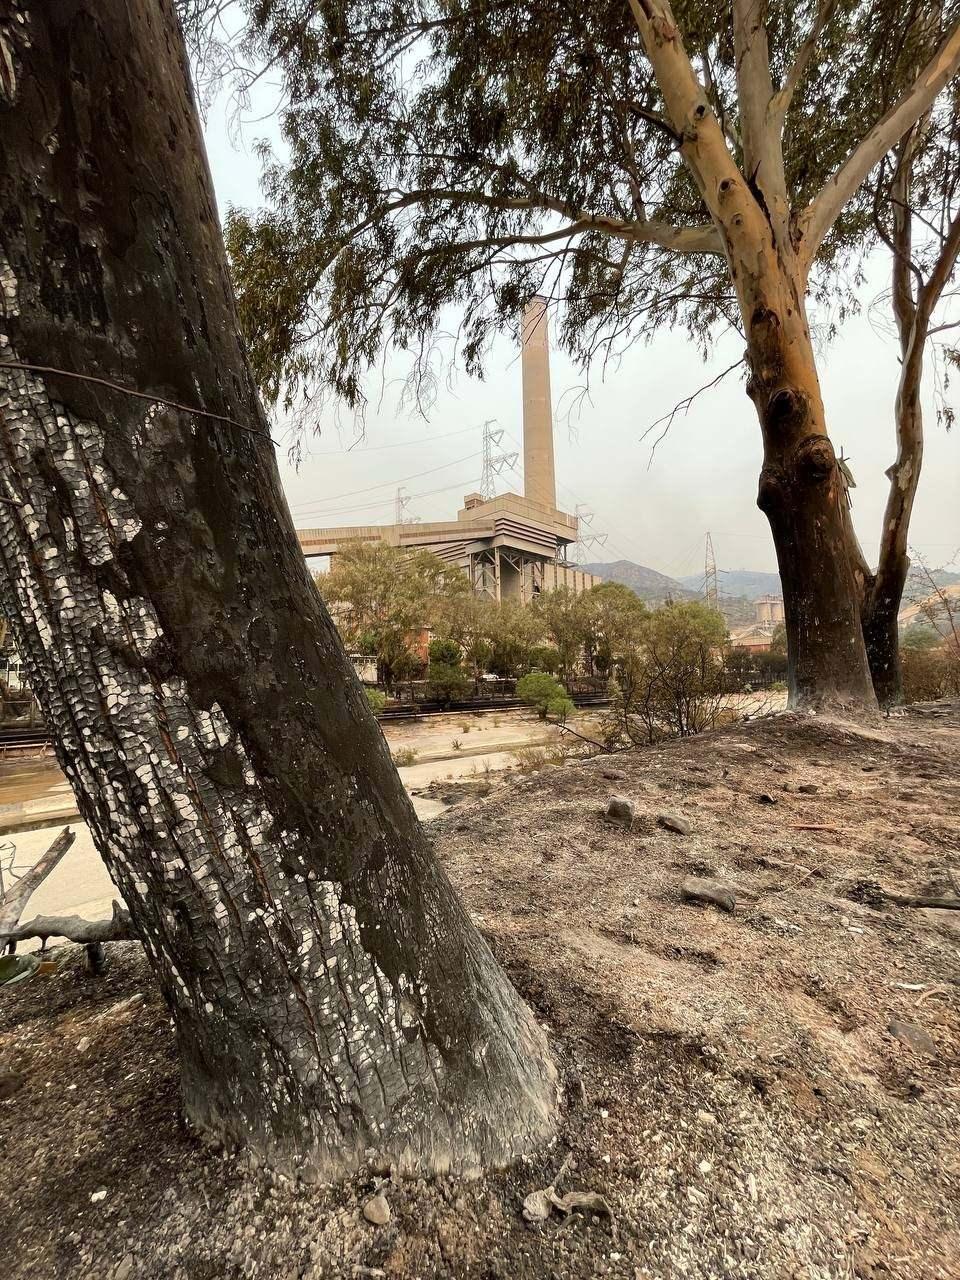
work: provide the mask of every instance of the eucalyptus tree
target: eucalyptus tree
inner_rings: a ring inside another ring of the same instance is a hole
[[[537,292],[558,303],[561,340],[580,361],[615,351],[664,322],[685,325],[700,344],[725,323],[741,330],[764,451],[758,499],[770,522],[783,580],[794,705],[875,708],[847,540],[844,478],[827,431],[807,310],[808,290],[829,292],[833,270],[862,245],[862,183],[930,107],[960,66],[956,0],[936,9],[937,49],[918,69],[901,57],[920,21],[927,38],[931,21],[924,6],[893,0],[735,0],[723,8],[691,0],[604,0],[592,5],[541,0],[377,0],[262,0],[252,9],[254,45],[285,68],[287,103],[282,122],[290,160],[268,170],[268,211],[231,217],[227,234],[257,376],[268,395],[294,398],[326,388],[354,405],[362,399],[364,370],[389,342],[409,351],[429,387],[439,333],[453,306],[461,313],[460,353],[467,369],[478,373],[493,333],[518,327],[522,305]],[[876,80],[894,88],[890,107],[874,110]]]
[[[894,412],[897,455],[887,474],[889,488],[880,537],[877,568],[873,571],[851,531],[852,560],[862,596],[862,620],[874,685],[881,704],[902,701],[903,685],[899,648],[898,616],[910,566],[908,551],[910,521],[921,473],[924,435],[921,392],[925,365],[946,378],[959,361],[954,336],[957,326],[955,275],[960,249],[960,115],[956,84],[905,135],[882,163],[873,183],[875,227],[891,254],[891,290],[880,304],[890,307],[900,351],[900,370]],[[949,428],[954,415],[941,390],[937,413]]]
[[[273,446],[239,336],[229,275],[180,34],[169,0],[0,0],[0,610],[10,623],[80,807],[158,977],[177,1032],[186,1113],[195,1126],[290,1173],[329,1177],[366,1164],[422,1173],[465,1170],[509,1160],[553,1132],[557,1083],[543,1034],[465,914],[416,821],[384,741],[304,563],[281,491]]]

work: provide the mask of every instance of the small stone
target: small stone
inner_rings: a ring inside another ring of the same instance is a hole
[[[937,1053],[937,1047],[935,1042],[926,1030],[916,1025],[898,1020],[892,1020],[888,1027],[889,1033],[917,1052],[934,1057]]]
[[[757,802],[761,804],[772,805],[777,803],[777,799],[769,793],[764,792],[758,794],[756,797]]]
[[[602,770],[601,775],[604,779],[614,781],[620,781],[625,779],[625,774],[620,771],[612,769]]]
[[[390,1207],[386,1199],[382,1194],[378,1194],[367,1201],[363,1206],[362,1212],[365,1219],[374,1225],[384,1225],[389,1222],[391,1215]]]
[[[77,1044],[76,1049],[77,1053],[83,1053],[90,1045],[90,1038],[84,1035]]]
[[[93,1203],[97,1203],[105,1199],[107,1195],[107,1190],[101,1187],[90,1195],[90,1201]]]
[[[714,881],[688,876],[681,887],[681,895],[684,900],[699,905],[713,905],[728,913],[733,914],[736,908],[736,893],[729,887]]]
[[[685,836],[690,834],[692,829],[691,823],[686,819],[678,815],[667,813],[663,813],[658,816],[657,821],[659,825],[665,829]]]
[[[717,1123],[716,1118],[712,1113],[702,1110],[697,1111],[697,1120],[704,1125],[711,1126]]]
[[[546,1189],[539,1189],[528,1194],[523,1203],[523,1217],[530,1222],[542,1222],[549,1218],[552,1211],[552,1205]]]
[[[799,784],[797,788],[798,792],[808,795],[813,795],[819,793],[819,787],[815,784],[809,783]]]
[[[842,928],[846,928],[850,925],[849,917],[844,915],[840,917],[840,924]]]
[[[712,1163],[705,1159],[699,1163],[698,1167],[700,1174],[708,1174],[712,1169]]]
[[[632,825],[634,814],[633,802],[626,797],[614,794],[608,800],[605,812],[605,817],[607,821],[621,824],[628,827]]]
[[[132,1254],[127,1253],[118,1265],[113,1274],[113,1280],[128,1280],[132,1273],[134,1264]]]

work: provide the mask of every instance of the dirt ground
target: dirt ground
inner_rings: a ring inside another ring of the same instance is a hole
[[[501,961],[550,1031],[567,1089],[562,1128],[550,1151],[472,1183],[398,1181],[381,1186],[392,1211],[387,1225],[370,1225],[360,1210],[379,1182],[361,1177],[331,1190],[276,1183],[202,1147],[180,1122],[175,1050],[169,1025],[136,944],[115,946],[104,978],[87,976],[75,951],[57,968],[0,994],[0,1257],[4,1277],[186,1280],[474,1277],[478,1280],[745,1277],[769,1280],[957,1280],[960,1263],[960,912],[889,905],[880,890],[949,897],[957,893],[947,868],[960,869],[960,705],[911,710],[868,731],[785,714],[662,747],[547,768],[454,807],[429,826],[446,867]],[[614,1217],[575,1214],[530,1225],[521,1214],[523,1200],[567,1164],[559,1193],[585,1189],[605,1196]],[[736,895],[734,914],[682,900],[681,886],[689,876],[717,879]],[[634,801],[630,828],[603,820],[612,792]],[[660,825],[667,814],[690,826],[686,835]]]

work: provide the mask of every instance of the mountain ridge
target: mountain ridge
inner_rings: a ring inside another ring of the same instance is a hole
[[[631,588],[642,599],[649,601],[661,601],[666,599],[681,600],[699,598],[701,592],[688,589],[679,581],[648,567],[629,560],[619,560],[611,562],[595,562],[581,566],[584,571],[595,574],[606,581],[618,582]]]

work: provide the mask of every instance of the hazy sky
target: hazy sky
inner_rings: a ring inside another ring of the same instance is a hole
[[[674,576],[703,571],[705,533],[711,531],[719,569],[774,570],[777,564],[766,521],[755,505],[761,451],[760,431],[739,371],[697,399],[685,417],[678,417],[650,460],[650,442],[639,438],[652,422],[743,354],[741,339],[727,335],[705,365],[683,334],[665,331],[652,346],[637,346],[603,379],[593,374],[590,398],[570,421],[566,412],[584,377],[558,350],[553,352],[552,371],[559,506],[572,512],[579,503],[596,513],[591,527],[609,537],[588,559],[631,559]],[[352,448],[354,426],[326,412],[298,470],[284,462],[283,479],[298,527],[393,522],[397,486],[410,495],[408,513],[425,520],[454,519],[463,495],[479,485],[482,424],[492,418],[519,444],[521,428],[520,368],[517,350],[505,340],[494,348],[483,383],[453,369],[451,386],[444,386],[427,420],[401,403],[402,365],[390,365],[386,378],[374,379],[363,439]],[[898,371],[896,341],[863,315],[846,323],[839,338],[821,350],[819,364],[830,434],[849,460],[855,478],[854,519],[868,559],[875,556],[887,486],[884,471],[895,458],[893,410]],[[960,549],[960,426],[949,435],[935,421],[930,373],[924,395],[927,440],[911,543],[934,567],[948,563]],[[211,110],[207,123],[207,143],[221,214],[229,204],[250,208],[262,204],[254,140],[277,135],[271,119],[228,123],[225,108]],[[870,263],[864,299],[874,298],[888,287],[889,263],[879,252]],[[501,488],[522,491],[520,475],[505,476]]]

